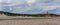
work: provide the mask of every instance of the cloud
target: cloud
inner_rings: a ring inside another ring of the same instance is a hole
[[[30,7],[31,5],[32,4],[36,1],[34,0],[27,0],[27,5],[28,3]]]
[[[60,8],[58,9],[53,13],[55,14],[59,14],[60,16]]]
[[[5,11],[15,13],[31,13],[29,14],[34,13],[41,13],[51,10],[59,9],[60,7],[60,0],[0,0],[0,10],[4,11],[5,13]],[[59,12],[57,10],[54,12],[52,13]]]
[[[8,6],[12,6],[22,4],[26,1],[24,0],[1,0],[0,5]]]

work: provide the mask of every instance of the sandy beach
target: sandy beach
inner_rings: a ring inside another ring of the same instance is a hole
[[[9,17],[4,15],[0,15],[0,25],[60,25],[60,18],[59,17],[51,18],[35,18],[37,19],[33,18],[28,18],[30,19],[26,18],[28,19],[24,18],[26,19],[23,18],[22,20],[22,18],[18,16],[19,17]]]

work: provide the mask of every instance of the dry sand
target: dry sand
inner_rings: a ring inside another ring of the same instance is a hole
[[[59,17],[52,18],[50,19],[48,18],[48,19],[19,19],[19,20],[11,19],[11,18],[14,18],[14,17],[9,17],[4,15],[0,15],[0,19],[2,18],[2,19],[9,19],[10,18],[11,20],[0,20],[0,25],[60,25],[60,18]],[[17,17],[18,19],[19,17]],[[16,17],[15,17],[16,18]]]

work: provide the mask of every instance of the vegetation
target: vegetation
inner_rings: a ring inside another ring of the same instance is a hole
[[[18,14],[12,13],[4,12],[5,15],[10,16],[29,16],[38,17],[42,17],[46,15],[42,14]]]
[[[28,16],[37,17],[45,17],[47,15],[45,14],[18,14],[14,13],[4,12],[0,12],[3,13],[7,16],[26,16],[30,17]],[[52,14],[48,14],[51,16],[60,16],[60,15]]]

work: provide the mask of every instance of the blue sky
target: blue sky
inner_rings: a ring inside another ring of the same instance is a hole
[[[49,13],[60,14],[60,0],[0,0],[0,11],[9,12],[14,13],[18,13],[31,14],[35,14],[42,13],[46,13],[47,10]]]

